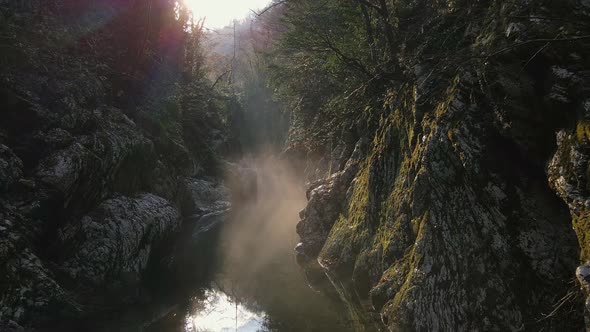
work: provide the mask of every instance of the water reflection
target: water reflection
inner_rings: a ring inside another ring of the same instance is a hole
[[[188,316],[186,320],[185,332],[227,332],[231,331],[244,332],[253,332],[262,331],[264,328],[265,313],[254,313],[244,306],[233,300],[226,294],[219,290],[215,289],[206,291],[204,300],[200,301],[200,305],[194,314]]]

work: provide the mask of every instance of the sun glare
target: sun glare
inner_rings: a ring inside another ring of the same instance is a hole
[[[205,27],[212,29],[216,29],[224,27],[231,24],[234,19],[242,19],[248,16],[252,10],[256,11],[265,7],[270,3],[270,0],[183,0],[186,5],[193,13],[196,18],[205,18]]]

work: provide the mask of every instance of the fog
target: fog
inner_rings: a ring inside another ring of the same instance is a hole
[[[223,228],[220,242],[225,244],[221,251],[223,261],[222,270],[224,274],[232,277],[237,276],[241,279],[256,278],[260,270],[266,269],[275,262],[286,258],[294,260],[293,249],[298,240],[295,228],[298,221],[298,213],[306,204],[305,193],[303,183],[297,178],[289,165],[275,156],[268,154],[261,154],[256,157],[246,157],[240,162],[240,166],[252,171],[248,176],[256,176],[256,188],[249,188],[248,196],[241,195],[241,200],[234,199],[233,208],[230,219]],[[241,182],[249,181],[242,177]]]
[[[234,203],[230,217],[223,227],[218,247],[220,270],[215,279],[216,286],[239,303],[264,316],[268,330],[293,331],[347,331],[341,309],[332,299],[311,289],[295,259],[294,248],[299,239],[296,233],[299,211],[305,207],[306,201],[304,186],[290,165],[269,154],[261,154],[256,157],[247,157],[242,160],[241,165],[255,171],[257,175],[257,193],[252,192],[248,200]]]

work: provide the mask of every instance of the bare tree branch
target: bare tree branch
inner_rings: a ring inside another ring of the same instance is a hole
[[[543,43],[543,42],[547,43],[560,42],[577,41],[586,39],[590,39],[590,35],[582,35],[584,36],[579,36],[560,38],[546,38],[534,39],[525,41],[508,46],[501,49],[490,54],[482,56],[488,58],[522,46],[534,43]]]
[[[324,35],[323,34],[322,38],[326,44],[327,47],[334,53],[345,63],[353,67],[370,77],[372,76],[367,68],[362,64],[360,60],[350,57],[345,54],[338,48],[331,41],[328,36]]]
[[[287,0],[281,0],[270,5],[261,11],[259,12],[252,10],[251,11],[258,17],[264,14],[273,8],[283,4],[287,2]]]
[[[230,69],[226,71],[219,76],[218,77],[212,86],[211,89],[215,88],[218,83],[222,80],[224,76],[228,75],[231,71],[231,69]]]

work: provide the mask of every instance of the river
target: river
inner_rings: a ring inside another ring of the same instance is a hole
[[[198,239],[190,238],[191,244],[183,249],[183,269],[181,278],[176,278],[176,291],[170,292],[170,287],[160,286],[161,294],[154,296],[156,303],[114,319],[115,323],[106,325],[101,331],[196,332],[207,331],[238,331],[242,332],[265,331],[340,331],[344,332],[353,330],[347,316],[347,309],[334,292],[318,292],[309,286],[303,273],[296,262],[293,249],[299,240],[294,228],[298,220],[298,213],[306,204],[304,187],[288,168],[273,158],[253,163],[258,175],[258,193],[255,199],[233,207],[226,220],[207,232],[200,234]],[[159,279],[151,282],[158,289]]]

